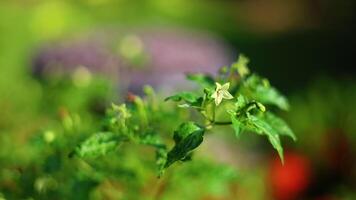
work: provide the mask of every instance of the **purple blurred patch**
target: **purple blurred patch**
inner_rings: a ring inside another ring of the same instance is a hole
[[[185,76],[184,73],[191,72],[195,72],[215,74],[220,66],[229,65],[233,60],[233,50],[224,42],[218,38],[206,33],[189,31],[180,29],[167,29],[157,28],[155,29],[146,29],[127,31],[103,31],[80,38],[49,44],[42,48],[34,58],[33,63],[33,72],[35,76],[42,78],[57,74],[70,74],[79,66],[85,67],[93,73],[103,74],[118,82],[121,88],[135,92],[140,91],[142,86],[146,84],[151,85],[157,89],[171,90],[190,87],[184,83]],[[142,45],[142,49],[145,59],[138,67],[126,57],[121,54],[117,50],[123,39],[132,36],[137,39]]]

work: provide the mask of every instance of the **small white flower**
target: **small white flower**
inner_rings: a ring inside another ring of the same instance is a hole
[[[222,99],[232,99],[233,97],[228,91],[230,84],[229,82],[222,85],[216,82],[216,89],[214,93],[213,93],[211,97],[214,99],[215,99],[215,104],[218,105],[221,103]]]

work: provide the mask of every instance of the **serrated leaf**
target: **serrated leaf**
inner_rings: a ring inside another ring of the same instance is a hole
[[[272,145],[277,151],[281,159],[282,163],[283,163],[284,158],[283,157],[283,148],[282,148],[278,132],[277,131],[274,127],[266,121],[263,115],[259,116],[252,115],[248,113],[244,113],[237,116],[235,112],[230,112],[231,116],[231,118],[232,126],[235,132],[235,135],[238,137],[242,131],[243,130],[245,130],[257,133],[262,135],[266,135]]]
[[[212,88],[214,87],[215,83],[214,79],[210,76],[206,74],[196,73],[198,74],[188,74],[186,75],[187,79],[195,82],[203,87]]]
[[[256,75],[252,75],[244,82],[241,88],[240,92],[250,98],[260,102],[264,104],[267,104],[274,105],[280,108],[280,109],[287,110],[289,109],[289,104],[287,100],[278,90],[273,87],[269,85],[268,81],[265,79],[263,79]]]
[[[201,144],[203,140],[204,130],[194,123],[192,122],[188,122],[181,125],[180,125],[178,129],[176,130],[174,134],[175,146],[168,152],[167,157],[167,159],[164,168],[166,168],[173,164],[173,163],[177,161],[182,160],[193,150]]]
[[[265,113],[264,117],[267,122],[281,135],[285,135],[291,137],[295,142],[297,139],[295,135],[291,129],[288,125],[284,120],[269,112],[267,113]]]
[[[113,151],[117,148],[121,141],[122,141],[120,137],[115,134],[111,132],[101,132],[96,134],[95,134],[88,138],[77,147],[75,149],[71,154],[70,156],[74,156],[75,155],[81,157],[96,157],[101,156]]]
[[[263,118],[252,115],[249,115],[249,122],[253,125],[254,125],[256,129],[255,129],[258,133],[262,134],[262,133],[266,134],[269,140],[272,145],[277,151],[282,162],[283,164],[284,160],[283,153],[283,149],[281,144],[279,136],[276,130],[271,127],[269,123],[266,122]]]

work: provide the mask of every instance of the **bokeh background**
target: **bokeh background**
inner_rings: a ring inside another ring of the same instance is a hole
[[[355,38],[356,2],[351,0],[132,0],[1,0],[0,8],[0,199],[248,199],[312,199],[321,200],[356,199],[356,132]],[[82,161],[70,161],[66,156],[69,150],[92,130],[107,104],[125,99],[128,92],[142,94],[141,87],[147,84],[152,85],[162,96],[178,89],[193,88],[184,81],[184,72],[200,72],[215,73],[221,66],[231,64],[241,52],[250,58],[250,68],[266,77],[290,99],[291,109],[289,113],[281,113],[290,124],[299,139],[296,143],[285,140],[286,164],[282,166],[266,142],[249,135],[233,141],[233,136],[211,136],[199,153],[205,160],[179,169],[171,177],[173,183],[165,188],[154,179],[147,178],[145,168],[132,159],[127,158],[125,162],[130,164],[116,168],[122,160],[102,158],[100,167],[108,168],[110,173],[97,175],[90,165]]]

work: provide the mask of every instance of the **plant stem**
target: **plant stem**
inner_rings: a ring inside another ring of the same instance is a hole
[[[233,123],[231,121],[221,122],[216,121],[212,123],[215,125],[230,125]]]
[[[215,121],[215,116],[216,110],[216,106],[217,105],[213,104],[213,124]]]

